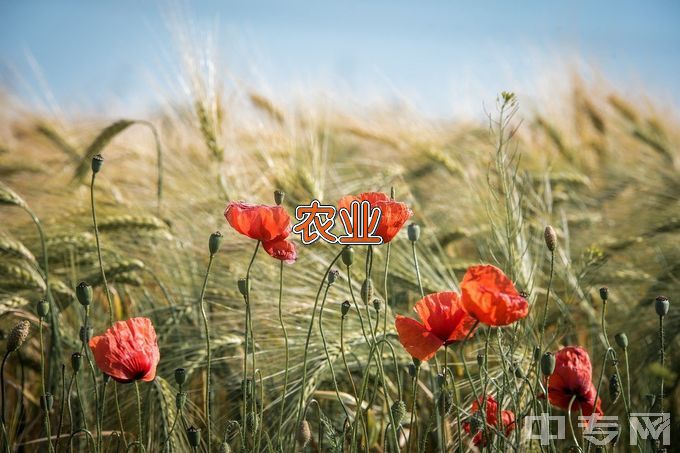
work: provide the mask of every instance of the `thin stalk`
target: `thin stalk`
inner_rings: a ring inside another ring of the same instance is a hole
[[[101,421],[99,417],[100,410],[99,409],[99,397],[97,389],[97,381],[93,361],[89,354],[89,348],[85,341],[82,341],[81,351],[85,356],[89,366],[93,382],[94,397],[95,403],[95,418],[97,433],[96,431],[97,449],[101,449],[102,437]],[[89,324],[89,307],[85,307],[85,320],[84,325],[86,329]]]
[[[345,316],[341,316],[340,333],[340,350],[343,363],[346,371],[347,377],[351,385],[353,394],[355,398],[355,419],[357,423],[361,423],[366,438],[368,437],[367,428],[363,418],[362,402],[360,401],[352,374],[347,361],[344,346],[344,332]]]
[[[139,381],[135,379],[134,383],[136,398],[137,405],[138,425],[138,430],[139,434],[138,439],[139,444],[142,451],[146,451],[145,450],[143,439],[142,409],[141,398],[139,388]]]
[[[208,318],[205,310],[204,297],[207,286],[209,275],[215,255],[211,253],[209,259],[199,299],[199,304],[202,316],[204,327],[204,332],[206,339],[206,373],[205,396],[205,409],[207,429],[207,449],[208,453],[211,453],[211,409],[210,404],[211,382],[211,355],[210,332]]]
[[[39,321],[39,333],[40,355],[40,371],[41,379],[42,395],[45,396],[46,394],[45,377],[45,369],[43,331],[43,325],[44,319],[41,317]],[[49,413],[49,409],[46,407],[42,409],[44,409],[44,426],[47,438],[48,449],[51,453],[53,450],[53,446],[51,440],[51,430]]]
[[[78,400],[81,416],[82,418],[83,428],[72,432],[71,439],[73,438],[73,435],[79,432],[86,431],[89,433],[86,414],[84,407],[83,400],[80,388],[80,384],[78,379],[77,372],[75,376],[76,394]],[[90,437],[92,440],[92,445],[96,445],[96,443],[92,437],[90,432]],[[71,430],[73,431],[73,426]]]
[[[92,217],[95,236],[98,259],[102,281],[108,305],[109,313],[109,325],[112,325],[114,320],[113,315],[113,304],[104,269],[101,248],[100,239],[97,221],[94,192],[95,180],[96,173],[93,172],[92,175],[90,188]]]
[[[580,449],[580,445],[575,434],[575,431],[573,426],[572,417],[572,407],[573,403],[578,395],[574,394],[571,399],[568,406],[568,416],[570,429],[572,437],[573,440],[576,446]]]
[[[661,368],[663,369],[665,365],[665,358],[664,335],[664,316],[659,316],[659,351]],[[664,378],[663,373],[660,378],[659,408],[660,412],[663,412],[664,398]]]
[[[58,427],[56,434],[57,436],[55,440],[55,450],[58,451],[60,438],[61,438],[61,432],[64,413],[65,406],[66,390],[65,369],[65,365],[62,365],[61,373],[62,377],[62,384],[60,404]]]
[[[6,453],[10,451],[9,440],[9,436],[6,428],[5,419],[5,393],[4,372],[4,368],[8,357],[10,353],[9,351],[6,351],[3,357],[2,363],[0,366],[0,384],[2,404],[2,413],[1,419],[3,434],[3,443],[4,449]]]
[[[128,444],[127,439],[125,435],[125,431],[119,402],[118,391],[117,392],[118,383],[114,381],[114,397],[117,415],[119,426],[121,437],[123,438],[123,442],[127,450]]]
[[[247,374],[248,370],[247,361],[248,348],[250,335],[249,329],[250,324],[250,273],[261,242],[257,241],[256,246],[248,266],[245,279],[246,289],[244,297],[245,306],[244,346],[243,369],[243,380],[242,378],[243,393],[242,421],[243,425],[242,448],[246,449],[246,441],[247,425],[248,395]]]
[[[546,298],[544,307],[539,340],[539,349],[542,349],[545,329],[548,309],[550,294],[554,271],[554,251],[551,251],[551,256],[550,269],[549,280],[546,293]]]
[[[409,426],[408,451],[407,449],[408,453],[411,453],[412,449],[412,440],[416,431],[415,427],[417,400],[418,381],[419,381],[420,366],[417,366],[415,375],[413,378],[412,385],[413,389],[412,393],[411,412]],[[417,434],[416,436],[416,443],[417,441]]]
[[[287,391],[289,372],[289,341],[283,317],[282,305],[283,283],[284,262],[281,260],[280,265],[279,292],[278,305],[278,312],[279,320],[284,338],[285,348],[285,366],[283,390],[281,400],[280,414],[277,432],[277,436],[279,440],[279,448],[283,451],[283,441],[281,435]],[[343,354],[343,360],[344,358],[344,352]]]
[[[304,347],[303,361],[302,380],[300,388],[300,394],[298,408],[298,413],[295,426],[296,427],[300,426],[303,411],[305,395],[304,396],[307,379],[307,362],[309,346],[316,310],[319,300],[319,298],[328,274],[331,271],[332,267],[342,254],[344,248],[341,249],[330,263],[326,269],[321,280],[315,299],[314,305],[313,306]]]
[[[630,376],[629,366],[628,353],[628,348],[624,348],[624,352],[626,367],[626,376],[627,388],[627,392],[629,403],[632,407],[632,402],[630,392],[631,385]]]
[[[416,243],[415,242],[411,242],[412,247],[412,251],[414,263],[415,270],[417,278],[419,290],[422,298],[425,296],[423,287],[422,282],[418,259],[416,247]]]

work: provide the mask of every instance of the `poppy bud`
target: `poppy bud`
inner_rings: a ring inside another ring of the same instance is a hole
[[[408,365],[408,371],[409,375],[411,378],[415,378],[417,373],[417,367],[413,363]]]
[[[80,353],[76,352],[71,355],[71,363],[73,371],[76,373],[80,370],[82,363],[82,356]]]
[[[547,247],[550,252],[554,252],[556,246],[557,238],[556,233],[552,226],[549,225],[545,227],[544,233],[544,237],[545,241]]]
[[[249,293],[250,288],[250,284],[249,279],[245,278],[240,278],[238,281],[238,289],[242,296],[246,297]]]
[[[220,231],[216,231],[210,235],[209,242],[209,251],[211,256],[215,255],[219,250],[223,239],[223,236]]]
[[[343,318],[347,315],[351,307],[350,301],[346,300],[342,303],[341,308],[341,313]]]
[[[544,376],[551,376],[555,369],[556,364],[556,360],[554,356],[551,352],[545,352],[541,358],[540,367],[541,367],[541,371]]]
[[[197,449],[198,445],[199,447],[201,435],[200,437],[201,430],[192,426],[187,429],[187,438],[190,446]]]
[[[93,333],[93,329],[89,326],[81,326],[79,333],[79,337],[82,343],[88,343],[92,337]]]
[[[230,446],[228,442],[223,442],[220,446],[218,450],[218,453],[231,453],[232,451]]]
[[[30,325],[29,321],[23,320],[18,323],[9,333],[7,339],[7,352],[10,353],[18,350],[27,338],[30,331]]]
[[[616,374],[612,374],[609,380],[609,392],[611,400],[611,404],[617,401],[617,400],[620,395],[620,385],[618,378]]]
[[[274,200],[276,205],[281,205],[283,202],[285,198],[285,192],[284,192],[280,190],[276,190],[274,193]]]
[[[52,409],[54,401],[54,397],[50,392],[40,396],[40,404],[41,408],[44,412],[48,412]]]
[[[296,438],[299,445],[301,449],[305,448],[311,440],[312,437],[311,428],[308,421],[306,419],[301,422],[296,434]]]
[[[391,410],[395,425],[399,425],[403,419],[406,412],[406,406],[403,400],[399,400],[392,403]]]
[[[615,335],[615,340],[618,346],[623,349],[625,350],[628,346],[628,339],[626,334],[622,332]]]
[[[484,354],[480,353],[478,355],[477,353],[476,359],[479,367],[482,367],[484,364]]]
[[[533,358],[536,362],[540,360],[541,355],[541,351],[540,347],[536,346],[534,349],[533,354]]]
[[[375,298],[374,300],[373,298],[373,305],[375,310],[379,312],[381,308],[382,302],[380,299]]]
[[[76,296],[79,302],[83,306],[88,306],[91,304],[93,297],[93,291],[90,285],[83,281],[78,284],[76,288]]]
[[[371,300],[373,296],[373,287],[372,280],[370,279],[365,279],[363,283],[362,282],[361,293],[361,297],[364,304],[367,304],[369,300]]]
[[[102,167],[104,162],[104,158],[101,154],[97,154],[92,158],[91,165],[92,171],[95,175],[96,174],[100,171]]]
[[[178,386],[182,386],[186,381],[186,370],[183,368],[178,368],[174,370],[174,374],[175,382],[176,382]]]
[[[655,300],[655,307],[657,314],[661,317],[663,317],[668,313],[669,309],[669,300],[667,297],[663,296],[657,296]]]
[[[179,410],[183,408],[185,404],[187,395],[186,392],[178,392],[176,395],[176,409]]]
[[[608,300],[609,291],[608,287],[601,287],[599,290],[600,296],[602,301],[605,302]]]
[[[44,299],[42,299],[38,302],[36,311],[39,317],[41,318],[45,318],[49,312],[50,307],[48,302]]]
[[[343,264],[344,264],[349,267],[353,264],[354,258],[354,251],[352,247],[348,246],[343,249],[341,256]]]
[[[407,233],[409,241],[413,242],[417,242],[419,240],[420,234],[420,227],[419,225],[415,223],[411,223],[407,228]]]
[[[333,269],[328,273],[327,278],[327,282],[329,286],[333,284],[339,277],[340,272],[336,269]]]

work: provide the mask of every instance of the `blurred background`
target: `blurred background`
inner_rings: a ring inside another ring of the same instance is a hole
[[[641,91],[671,106],[680,101],[680,85],[677,78],[680,68],[680,3],[676,1],[581,1],[563,2],[523,1],[520,8],[512,2],[486,1],[465,3],[437,1],[416,4],[404,1],[338,2],[292,1],[122,1],[112,2],[66,1],[4,1],[0,5],[0,78],[3,87],[39,108],[97,113],[107,115],[140,114],[169,96],[177,99],[186,89],[176,77],[183,58],[178,51],[202,49],[221,79],[248,86],[266,94],[276,93],[281,103],[321,94],[334,97],[333,102],[405,104],[423,114],[440,117],[481,114],[481,100],[490,100],[503,89],[550,98],[575,71],[588,80],[606,79],[624,92]]]

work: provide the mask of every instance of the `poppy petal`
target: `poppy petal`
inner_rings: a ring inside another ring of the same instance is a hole
[[[399,335],[399,340],[408,353],[412,356],[422,361],[426,361],[432,358],[444,342],[435,335],[427,330],[425,326],[411,318],[399,315],[395,319],[395,326]]]

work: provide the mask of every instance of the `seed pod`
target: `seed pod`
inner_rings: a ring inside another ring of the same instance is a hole
[[[617,333],[615,336],[615,340],[618,346],[623,349],[625,350],[628,346],[628,339],[626,334],[622,332],[621,333]]]
[[[274,193],[274,200],[276,205],[281,205],[283,202],[285,198],[285,192],[284,192],[280,190],[276,190]]]
[[[178,392],[176,395],[176,409],[179,410],[183,408],[186,402],[186,398],[187,396],[186,392]]]
[[[484,364],[484,354],[480,353],[478,355],[477,353],[476,359],[479,367],[482,367]]]
[[[523,379],[525,376],[525,374],[523,370],[520,365],[521,364],[515,363],[514,366],[514,372],[515,376],[519,379]]]
[[[328,273],[327,278],[327,282],[329,286],[333,284],[339,277],[340,273],[337,269],[333,269]]]
[[[407,233],[409,241],[414,242],[414,243],[418,241],[420,236],[420,227],[419,225],[415,223],[410,223],[407,229]]]
[[[342,303],[341,308],[341,313],[343,318],[347,315],[351,307],[350,301],[346,300]]]
[[[40,318],[44,318],[48,315],[50,307],[49,303],[45,299],[41,299],[37,304],[36,312]]]
[[[534,349],[533,354],[533,360],[536,362],[540,360],[541,356],[541,350],[537,345]]]
[[[373,304],[374,308],[378,313],[380,310],[382,305],[382,301],[379,299],[375,298],[374,300],[373,298]]]
[[[218,453],[231,453],[232,451],[230,446],[228,442],[223,442],[222,444],[221,442],[219,449],[218,448]]]
[[[302,450],[308,445],[311,440],[312,436],[311,428],[309,423],[306,419],[301,422],[296,434],[296,438],[299,445]]]
[[[93,333],[93,329],[89,326],[81,326],[79,333],[79,337],[82,343],[88,343],[92,337]]]
[[[186,370],[183,368],[178,368],[174,370],[174,374],[175,382],[176,382],[178,386],[182,386],[186,381]]]
[[[26,320],[22,320],[11,330],[7,338],[7,352],[10,353],[15,351],[19,349],[28,337],[30,330],[30,323]]]
[[[668,313],[669,309],[670,302],[668,298],[664,296],[657,296],[655,300],[655,306],[656,312],[660,317],[664,317]]]
[[[437,376],[437,383],[440,388],[444,386],[446,379],[444,378],[446,378],[445,374],[441,373],[438,373]]]
[[[544,237],[545,241],[547,247],[550,252],[554,252],[557,242],[557,236],[555,231],[552,226],[549,225],[545,227],[544,233]]]
[[[611,404],[616,402],[620,395],[620,384],[616,374],[612,374],[609,380],[609,392],[611,400]]]
[[[605,302],[608,300],[609,291],[608,287],[601,287],[599,290],[600,296],[602,301]]]
[[[71,363],[74,373],[77,373],[80,369],[82,365],[82,355],[78,352],[74,352],[71,356]]]
[[[79,283],[76,287],[76,296],[79,302],[83,306],[88,306],[91,304],[93,297],[93,290],[90,285],[83,281]]]
[[[211,256],[215,255],[219,250],[223,239],[223,236],[220,231],[216,231],[210,235],[209,242],[209,251]]]
[[[52,410],[54,399],[53,395],[50,392],[40,396],[40,404],[41,408],[44,412],[48,412]]]
[[[250,288],[250,283],[249,279],[244,278],[240,278],[238,281],[238,288],[241,295],[245,297],[249,294]]]
[[[396,427],[400,424],[403,419],[406,412],[406,406],[403,400],[399,400],[392,403],[391,410],[395,425]]]
[[[346,266],[350,266],[353,264],[354,258],[354,249],[350,246],[346,246],[343,250],[341,255],[342,261]]]
[[[368,304],[368,301],[372,300],[373,296],[373,287],[372,280],[370,279],[365,279],[363,283],[362,282],[361,293],[361,297],[364,304]]]
[[[190,446],[194,448],[196,448],[199,446],[201,437],[201,430],[192,426],[187,429],[187,438]]]
[[[98,155],[93,156],[91,163],[91,168],[93,173],[96,174],[100,171],[102,167],[104,162],[104,157],[100,154],[96,154]]]
[[[555,370],[556,362],[554,355],[550,352],[545,352],[541,358],[540,367],[541,367],[541,371],[544,376],[551,376]]]

